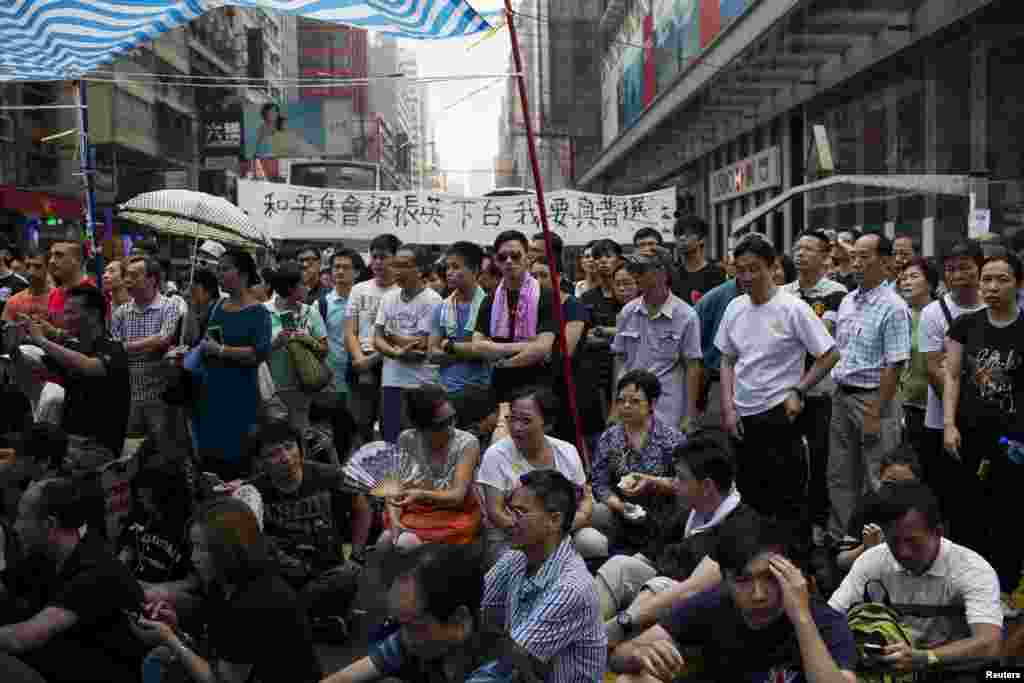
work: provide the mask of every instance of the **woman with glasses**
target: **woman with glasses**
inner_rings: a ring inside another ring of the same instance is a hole
[[[435,384],[428,384],[406,393],[406,406],[409,419],[414,428],[403,431],[399,436],[397,446],[422,466],[428,476],[413,487],[405,489],[401,495],[388,500],[384,531],[378,543],[384,547],[392,546],[405,551],[425,543],[467,544],[475,540],[481,519],[478,497],[471,487],[480,457],[479,441],[472,433],[455,428],[455,412],[443,387]]]
[[[661,393],[660,382],[656,376],[645,370],[633,370],[622,376],[616,387],[616,399],[619,422],[608,428],[599,439],[593,465],[593,484],[596,501],[593,518],[594,527],[606,535],[612,542],[625,544],[634,551],[642,550],[651,536],[650,531],[665,523],[675,508],[674,463],[672,452],[686,441],[684,435],[674,427],[659,420],[654,413],[654,406]],[[642,508],[644,514],[639,514],[634,506]]]

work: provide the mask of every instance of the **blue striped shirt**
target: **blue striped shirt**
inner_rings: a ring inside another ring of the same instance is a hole
[[[607,662],[607,638],[600,612],[599,597],[592,577],[570,539],[566,537],[532,577],[527,575],[527,559],[524,553],[514,550],[506,552],[487,574],[482,609],[485,621],[489,626],[510,632],[511,638],[533,656],[552,666],[546,683],[577,683],[585,681],[596,683],[603,681]]]
[[[880,387],[882,370],[908,360],[910,356],[911,314],[905,302],[894,290],[883,283],[870,291],[854,290],[843,299],[838,312],[836,326],[836,338],[840,359],[832,371],[832,377],[837,384],[871,389]]]

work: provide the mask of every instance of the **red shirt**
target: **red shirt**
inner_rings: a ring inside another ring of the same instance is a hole
[[[64,329],[64,307],[66,299],[66,293],[69,288],[61,287],[56,287],[51,290],[48,302],[48,314],[53,325],[60,328]],[[96,286],[94,278],[86,277],[77,284]]]

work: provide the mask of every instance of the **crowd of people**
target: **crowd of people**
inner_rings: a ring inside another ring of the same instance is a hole
[[[151,242],[106,265],[100,287],[86,274],[84,245],[70,239],[21,253],[0,242],[4,369],[0,488],[0,681],[122,681],[472,681],[719,681],[975,680],[979,667],[997,667],[1024,649],[1024,637],[1005,628],[1024,606],[1023,549],[1012,541],[1013,514],[991,510],[985,502],[1011,499],[1024,479],[1024,426],[1016,402],[1024,393],[1024,268],[1012,245],[959,239],[934,260],[921,257],[911,236],[808,230],[786,255],[761,233],[742,236],[723,264],[706,259],[704,221],[687,215],[676,219],[671,250],[658,230],[639,230],[630,245],[596,239],[567,265],[559,238],[503,231],[489,248],[456,241],[437,258],[386,233],[370,242],[368,263],[352,248],[307,245],[261,269],[247,251],[205,242],[188,292],[172,286]],[[323,671],[315,643],[347,640],[363,574],[376,553],[397,556],[400,569],[387,579],[387,620],[375,626],[366,656],[337,672]],[[347,464],[396,450],[408,475],[396,488],[359,486]],[[108,474],[130,470],[130,513],[117,515]],[[900,638],[865,622],[865,607],[885,609]]]

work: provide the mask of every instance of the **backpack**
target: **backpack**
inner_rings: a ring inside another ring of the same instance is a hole
[[[913,645],[913,637],[909,628],[903,621],[900,612],[893,607],[887,589],[880,581],[869,581],[864,587],[864,601],[850,608],[847,613],[847,622],[854,639],[858,655],[857,678],[860,683],[911,683],[914,679],[913,672],[899,673],[890,671],[872,670],[872,660],[876,655],[868,649],[872,645],[884,646],[901,642]],[[885,592],[882,601],[873,601],[869,592],[870,583],[878,583]]]

